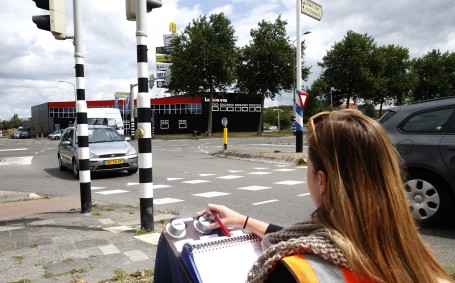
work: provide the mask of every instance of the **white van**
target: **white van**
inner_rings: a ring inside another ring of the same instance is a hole
[[[119,109],[115,108],[87,108],[87,117],[88,125],[106,125],[115,128],[120,135],[124,135],[124,126],[121,114]]]

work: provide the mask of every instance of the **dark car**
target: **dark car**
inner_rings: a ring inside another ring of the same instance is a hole
[[[121,171],[125,170],[132,175],[138,171],[138,154],[128,141],[129,137],[126,138],[118,133],[114,128],[107,126],[98,126],[88,125],[88,131],[89,153],[89,167],[91,172],[112,171]],[[79,161],[78,154],[77,131],[77,127],[67,127],[64,131],[58,144],[58,150],[57,154],[59,169],[63,171],[70,167],[75,178],[79,178]]]
[[[455,201],[455,96],[437,99],[424,101],[392,108],[384,115],[379,120],[388,132],[393,142],[404,160],[408,175],[405,185],[414,219],[420,220],[422,224],[435,225],[446,223],[453,221]]]
[[[26,130],[20,129],[22,130],[18,130],[11,135],[11,138],[23,139],[24,138],[30,138],[30,133]]]

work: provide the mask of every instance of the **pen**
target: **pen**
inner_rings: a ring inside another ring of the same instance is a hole
[[[213,215],[215,216],[216,220],[219,224],[222,231],[227,237],[230,237],[231,236],[225,225],[223,224],[219,216],[216,212],[212,210]]]

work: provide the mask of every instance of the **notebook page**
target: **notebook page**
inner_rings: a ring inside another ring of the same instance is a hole
[[[247,235],[243,236],[237,236],[229,238],[224,238],[201,244],[200,246],[196,245],[193,246],[193,254],[194,260],[201,278],[204,283],[219,282],[245,282],[249,271],[255,261],[262,252],[261,243],[261,239],[255,235]]]

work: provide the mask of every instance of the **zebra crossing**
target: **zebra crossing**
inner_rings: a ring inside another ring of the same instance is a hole
[[[166,179],[167,183],[153,184],[153,190],[166,189],[171,189],[178,186],[179,183],[190,185],[198,185],[216,181],[213,179],[232,180],[246,178],[250,175],[262,176],[285,172],[300,170],[307,167],[285,167],[282,165],[274,165],[275,168],[259,167],[255,167],[250,170],[235,170],[237,169],[226,170],[227,174],[203,173],[199,173],[196,178],[191,179],[180,177],[167,177]],[[274,182],[268,186],[260,185],[239,186],[233,190],[250,191],[255,192],[265,190],[273,189],[273,186],[294,186],[298,187],[307,182],[306,181],[298,180],[282,180]],[[139,186],[139,183],[129,182],[126,189],[110,189],[107,187],[99,187],[93,186],[92,189],[93,193],[103,195],[112,195],[126,193],[130,192],[129,187],[132,190]],[[233,194],[232,192],[210,191],[208,192],[204,192],[191,194],[191,196],[203,198],[211,198]],[[154,205],[160,205],[184,202],[187,200],[177,198],[166,197],[160,198],[155,197],[153,201]],[[275,199],[254,203],[252,205],[259,205],[279,201]],[[305,193],[297,196],[308,196],[309,194]]]

